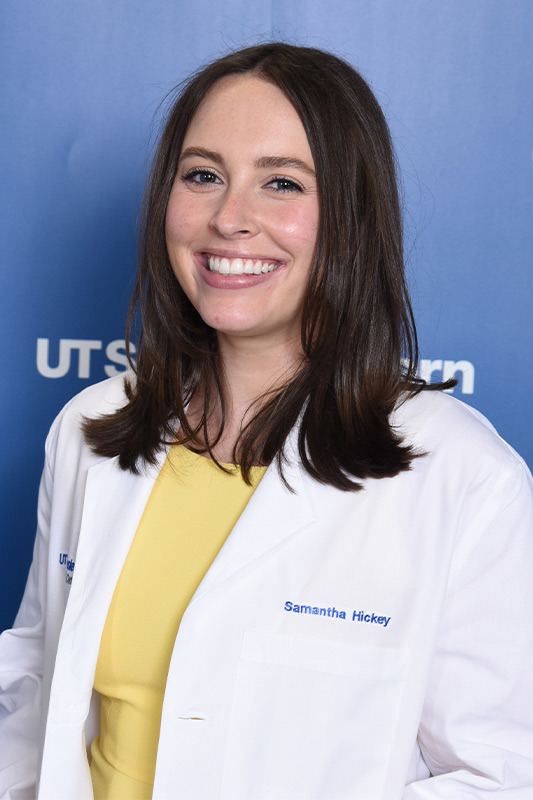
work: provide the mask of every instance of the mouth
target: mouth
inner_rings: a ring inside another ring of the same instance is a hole
[[[218,273],[221,275],[233,275],[237,276],[246,275],[258,275],[270,273],[276,270],[283,265],[283,262],[275,261],[264,259],[242,258],[238,257],[234,258],[206,255],[204,260],[209,271]]]

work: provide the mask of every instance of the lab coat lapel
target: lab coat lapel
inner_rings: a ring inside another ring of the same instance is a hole
[[[88,473],[81,527],[70,599],[65,614],[62,636],[64,645],[70,639],[71,661],[71,670],[76,673],[77,679],[88,687],[92,685],[100,638],[114,590],[143,512],[166,453],[162,453],[156,465],[139,476],[120,469],[115,459],[102,462],[92,467]]]
[[[87,800],[93,796],[84,748],[80,746],[82,730],[88,715],[101,636],[114,590],[139,522],[165,455],[163,452],[156,466],[143,475],[137,476],[119,469],[115,459],[98,463],[89,469],[86,484],[81,525],[70,596],[67,605],[58,647],[52,684],[40,783],[39,799],[70,800],[73,786],[78,787],[77,797]],[[60,773],[62,790],[58,790],[57,777]]]
[[[276,463],[271,464],[220,552],[199,587],[190,605],[220,584],[232,577],[278,547],[314,520],[315,516],[302,474],[302,470],[293,454],[293,448],[289,445],[286,451],[292,455],[284,471],[292,492],[285,486],[280,476]]]

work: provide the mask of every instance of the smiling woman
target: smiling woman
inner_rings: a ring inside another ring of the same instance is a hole
[[[146,193],[138,278],[129,320],[139,307],[143,330],[137,349],[136,384],[127,407],[111,418],[90,420],[85,429],[87,440],[102,456],[118,456],[121,467],[136,471],[143,460],[152,464],[163,442],[180,441],[215,460],[239,464],[246,482],[252,465],[276,463],[283,474],[284,448],[299,419],[298,442],[304,468],[313,476],[344,490],[360,488],[359,479],[395,475],[409,468],[416,450],[392,429],[389,418],[403,393],[417,393],[425,386],[416,375],[417,341],[404,274],[401,219],[393,150],[385,118],[367,84],[348,64],[322,51],[285,45],[266,45],[234,53],[208,66],[192,78],[172,107],[160,141]]]
[[[533,604],[533,490],[526,466],[478,413],[416,378],[417,341],[404,275],[401,219],[392,146],[384,117],[368,85],[345,61],[319,50],[272,43],[230,54],[197,72],[176,97],[163,130],[145,196],[138,276],[129,317],[129,337],[138,311],[142,327],[132,372],[87,389],[65,407],[50,430],[39,504],[39,526],[31,574],[16,625],[0,638],[0,799],[36,797],[40,800],[214,800],[439,800],[447,798],[530,800],[533,792],[532,630],[527,615],[515,612]]]
[[[228,351],[243,346],[269,352],[271,363],[293,369],[302,352],[300,336],[303,303],[313,259],[318,230],[319,206],[312,156],[304,127],[294,107],[279,88],[264,80],[249,76],[231,76],[220,81],[211,89],[199,107],[186,134],[177,173],[168,203],[166,218],[166,241],[170,262],[181,287],[204,321],[217,332],[218,346],[223,358]]]

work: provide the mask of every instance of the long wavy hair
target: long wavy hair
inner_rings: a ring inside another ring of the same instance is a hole
[[[317,177],[320,214],[317,243],[303,307],[301,337],[303,356],[300,369],[279,389],[266,395],[236,442],[233,455],[247,481],[251,465],[271,463],[275,458],[282,473],[288,434],[297,425],[299,453],[304,469],[318,481],[346,490],[357,490],[365,478],[391,477],[408,468],[416,454],[390,426],[389,416],[401,399],[424,388],[424,383],[415,377],[418,352],[414,320],[405,279],[401,215],[394,153],[386,120],[368,84],[346,61],[320,50],[270,42],[228,54],[197,72],[180,90],[170,110],[160,138],[144,196],[137,279],[128,316],[127,341],[131,342],[135,319],[140,321],[134,380],[126,380],[126,405],[111,415],[84,421],[86,442],[101,456],[117,456],[121,468],[137,472],[143,462],[154,463],[158,450],[173,440],[212,456],[224,428],[223,367],[219,356],[215,331],[204,323],[179,285],[170,264],[165,241],[165,215],[185,135],[197,108],[218,80],[230,75],[251,74],[275,85],[287,96],[301,118],[312,152]],[[186,407],[192,396],[203,396],[204,416],[193,429],[187,420]],[[221,411],[221,427],[215,436],[208,436],[207,415],[217,402]]]

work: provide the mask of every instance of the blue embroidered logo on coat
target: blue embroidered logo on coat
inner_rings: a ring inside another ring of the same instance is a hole
[[[73,559],[69,559],[68,553],[59,553],[59,564],[62,566],[66,566],[66,574],[65,579],[67,584],[72,584],[72,577],[75,565],[75,561]]]

